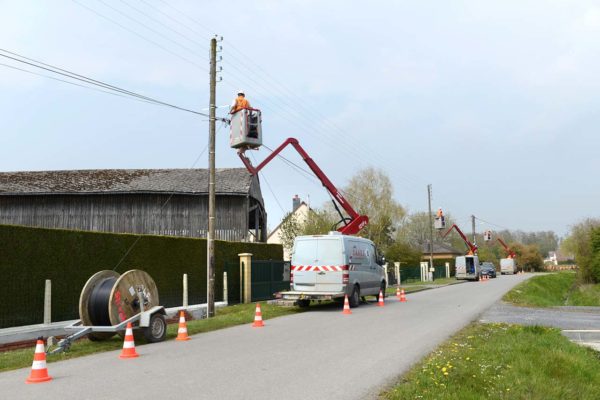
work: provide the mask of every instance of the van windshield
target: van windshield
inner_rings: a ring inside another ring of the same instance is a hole
[[[308,239],[296,241],[292,258],[293,265],[327,266],[334,265],[344,265],[342,250],[342,241],[338,239],[322,238],[312,238]]]

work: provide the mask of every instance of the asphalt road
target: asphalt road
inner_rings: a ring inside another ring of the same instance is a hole
[[[494,322],[511,323],[523,325],[538,325],[573,330],[583,330],[598,329],[600,326],[600,307],[564,307],[540,308],[518,307],[503,303],[497,303],[487,310],[481,317],[480,322]]]
[[[384,308],[372,304],[362,305],[350,315],[343,315],[339,309],[324,309],[265,321],[265,328],[252,328],[250,324],[193,336],[189,342],[168,342],[138,347],[139,358],[124,360],[118,358],[119,352],[110,352],[49,364],[49,371],[55,380],[45,384],[27,385],[23,382],[30,372],[28,368],[0,374],[0,398],[15,399],[116,399],[120,398],[171,399],[350,399],[376,398],[382,388],[392,383],[413,364],[462,327],[474,320],[517,283],[527,279],[529,275],[501,276],[485,283],[477,282],[449,286],[407,295],[408,303],[400,303],[389,297]]]

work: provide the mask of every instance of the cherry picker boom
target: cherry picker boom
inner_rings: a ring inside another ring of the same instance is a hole
[[[477,253],[478,247],[470,242],[466,236],[460,229],[456,224],[453,224],[443,236],[444,239],[452,230],[453,229],[455,229],[467,246],[469,250],[467,255],[476,255]]]
[[[342,223],[345,224],[336,230],[345,235],[355,235],[368,224],[368,217],[365,215],[361,215],[357,212],[354,209],[341,193],[329,179],[316,163],[301,146],[296,138],[287,138],[284,142],[259,164],[255,168],[245,154],[246,148],[240,147],[238,154],[240,158],[248,170],[252,175],[257,175],[262,168],[263,168],[274,158],[290,144],[300,155],[305,162],[320,181],[332,197],[332,201],[336,210],[340,215],[341,219],[338,224]],[[338,203],[349,216],[345,218],[338,206]]]

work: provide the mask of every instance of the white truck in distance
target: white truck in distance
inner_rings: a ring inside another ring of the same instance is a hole
[[[291,290],[281,293],[282,299],[297,300],[298,305],[305,307],[309,305],[311,300],[328,300],[342,298],[348,294],[350,306],[355,307],[359,306],[361,297],[368,295],[377,295],[381,289],[385,295],[386,283],[385,271],[382,265],[384,260],[379,255],[373,242],[367,239],[353,236],[343,235],[338,232],[331,232],[327,235],[298,236],[294,242],[291,260]]]
[[[500,260],[501,274],[514,274],[517,272],[517,268],[516,263],[514,258],[504,258]]]

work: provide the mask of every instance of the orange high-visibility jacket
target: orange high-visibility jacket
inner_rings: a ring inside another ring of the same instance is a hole
[[[235,99],[232,113],[233,113],[241,109],[248,108],[250,108],[250,103],[246,100],[244,96],[239,96]]]

